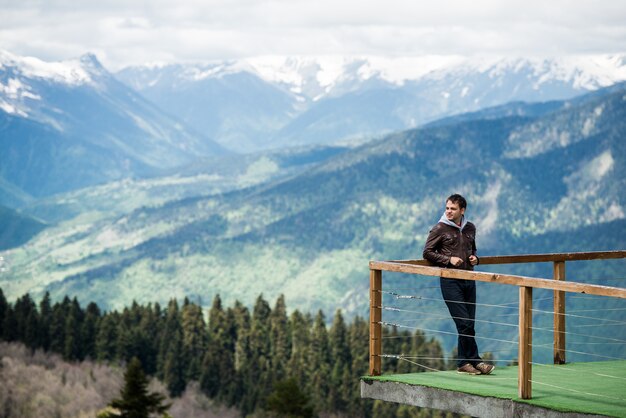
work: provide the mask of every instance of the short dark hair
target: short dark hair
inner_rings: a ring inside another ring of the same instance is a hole
[[[459,194],[453,194],[446,199],[446,202],[450,201],[453,203],[458,204],[460,209],[463,209],[467,207],[467,203],[465,198]]]

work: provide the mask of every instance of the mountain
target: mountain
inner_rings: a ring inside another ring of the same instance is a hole
[[[187,165],[161,171],[159,176],[133,179],[129,178],[101,185],[81,189],[32,201],[23,207],[24,212],[52,223],[59,223],[77,218],[86,219],[90,223],[124,215],[143,207],[157,207],[169,202],[192,197],[218,195],[279,179],[294,176],[321,162],[345,151],[346,147],[313,146],[308,147],[234,155],[198,159]]]
[[[236,298],[248,304],[257,293],[272,298],[283,292],[292,305],[302,310],[321,308],[328,312],[340,307],[347,313],[366,313],[369,259],[419,258],[428,230],[439,218],[445,197],[457,191],[469,198],[468,217],[477,224],[479,255],[626,249],[624,234],[626,175],[626,118],[625,85],[619,85],[567,102],[533,116],[495,116],[493,109],[449,123],[400,132],[320,160],[300,172],[219,194],[190,196],[149,207],[137,207],[130,212],[94,222],[64,222],[43,232],[24,246],[1,253],[11,264],[11,273],[0,278],[0,286],[10,298],[28,291],[36,295],[48,289],[54,296],[76,295],[82,300],[95,300],[104,307],[121,307],[133,299],[166,301],[172,297],[199,299],[207,304],[217,292],[228,302]],[[624,263],[608,261],[599,266],[581,263],[568,266],[568,277],[579,277],[591,282],[620,275]],[[550,276],[543,268],[503,266],[510,272]],[[495,300],[511,290],[500,289],[501,293],[486,293],[485,300]],[[432,286],[432,281],[422,281],[415,287]]]
[[[13,208],[18,208],[26,205],[33,202],[35,199],[30,195],[25,192],[14,185],[8,182],[0,177],[0,201],[1,203]]]
[[[226,147],[245,152],[262,149],[317,143],[360,142],[395,131],[411,128],[451,115],[474,111],[515,101],[542,102],[567,99],[626,80],[626,57],[622,55],[608,56],[582,56],[562,58],[490,58],[426,57],[387,59],[376,57],[267,57],[207,64],[159,65],[127,68],[115,74],[118,78],[167,111],[183,120],[198,131],[205,132]]]
[[[181,122],[165,114],[155,106],[117,80],[103,68],[93,55],[86,55],[77,60],[58,62],[44,62],[35,58],[21,57],[2,51],[0,55],[0,145],[3,151],[0,155],[0,178],[25,193],[39,197],[132,176],[143,176],[165,168],[187,163],[198,157],[225,154],[224,149],[206,137],[183,126]]]
[[[195,129],[216,140],[225,147],[240,152],[248,152],[269,147],[265,143],[268,137],[291,120],[297,109],[298,101],[295,95],[263,80],[253,73],[244,69],[239,69],[236,63],[220,63],[212,65],[194,66],[175,65],[159,67],[144,67],[125,69],[115,75],[120,79],[138,91],[149,100]]]
[[[19,213],[9,208],[0,205],[0,251],[6,250],[12,248],[17,247],[25,243],[47,226],[41,221]]]

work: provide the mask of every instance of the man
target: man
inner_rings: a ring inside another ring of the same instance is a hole
[[[423,258],[438,266],[470,270],[480,262],[476,254],[475,236],[476,232],[475,225],[466,220],[464,215],[467,204],[466,199],[458,194],[453,194],[446,200],[445,211],[438,223],[431,229],[423,251]],[[470,375],[489,374],[496,368],[482,361],[478,353],[474,330],[476,299],[476,281],[468,280],[440,278],[440,284],[442,295],[456,326],[458,334],[458,349],[457,372]]]

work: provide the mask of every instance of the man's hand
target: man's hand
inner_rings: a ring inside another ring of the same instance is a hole
[[[456,267],[457,267],[463,264],[463,260],[461,258],[452,256],[451,258],[450,256],[450,264]]]
[[[473,266],[477,265],[478,263],[478,258],[474,255],[470,255],[469,260],[470,264]]]

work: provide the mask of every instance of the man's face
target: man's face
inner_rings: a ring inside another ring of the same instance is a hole
[[[456,224],[460,224],[463,214],[464,216],[465,208],[460,208],[458,203],[454,203],[448,200],[446,204],[445,214],[447,219],[456,223]]]

